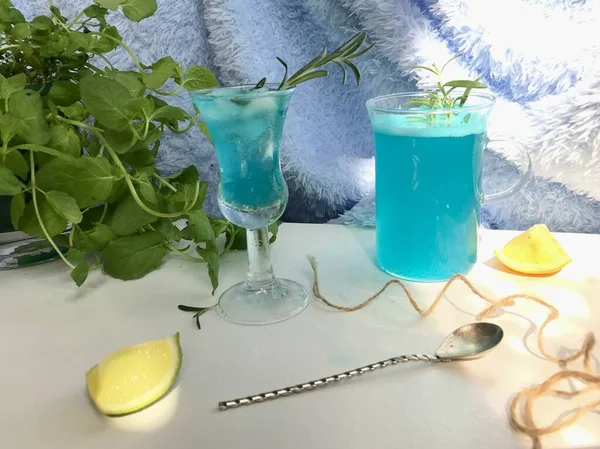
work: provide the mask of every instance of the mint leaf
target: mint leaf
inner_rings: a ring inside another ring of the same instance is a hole
[[[127,111],[130,118],[139,118],[145,120],[151,116],[154,110],[154,105],[152,101],[144,97],[138,97],[140,98],[135,98],[125,106],[125,110]]]
[[[11,218],[11,222],[14,229],[19,229],[19,221],[23,214],[25,207],[25,197],[23,191],[18,194],[13,196],[11,202],[11,207],[10,212]]]
[[[103,268],[104,272],[118,279],[127,280],[138,279],[146,275],[158,267],[167,251],[165,244],[164,238],[160,233],[154,232],[146,232],[141,234],[123,237],[109,243],[102,253],[102,257],[104,262]]]
[[[204,211],[201,210],[197,210],[189,214],[187,221],[187,227],[183,229],[181,234],[184,239],[191,240],[197,243],[204,242],[212,242],[215,238],[214,232],[208,217]]]
[[[3,163],[0,158],[0,164],[5,166],[22,179],[25,181],[29,172],[29,166],[23,155],[18,151],[12,151],[5,155]]]
[[[144,94],[146,88],[140,80],[141,76],[138,72],[128,71],[115,71],[117,70],[107,72],[107,76],[114,79],[128,89],[129,92],[132,97],[138,97]]]
[[[8,78],[0,77],[0,99],[8,99],[15,93],[24,89],[26,85],[27,81],[25,74],[21,73]]]
[[[155,90],[163,86],[167,79],[172,78],[176,80],[181,78],[182,68],[172,57],[164,57],[151,66],[152,73],[143,73],[143,81],[147,88]]]
[[[18,120],[17,135],[27,143],[44,145],[49,140],[48,132],[48,128],[42,107],[42,102],[39,93],[31,91],[21,90],[12,95],[9,100],[9,109],[12,115]]]
[[[81,99],[80,90],[78,85],[69,81],[61,80],[53,81],[52,85],[45,99],[52,101],[56,106],[69,106]]]
[[[19,128],[19,120],[13,116],[9,113],[4,114],[0,116],[0,138],[2,142],[8,145],[12,139],[17,133]]]
[[[82,50],[86,52],[90,51],[93,46],[95,42],[94,37],[87,34],[76,32],[71,32],[68,36],[69,41],[64,51],[65,55],[69,55],[70,56],[78,50]]]
[[[66,117],[72,120],[81,122],[89,117],[89,114],[81,103],[75,103],[70,106],[58,106],[58,110],[62,112]]]
[[[46,194],[46,198],[51,207],[60,215],[72,223],[80,223],[82,220],[82,213],[74,198],[63,192],[57,191],[48,191]]]
[[[117,131],[123,130],[129,126],[130,119],[126,112],[126,105],[131,102],[132,98],[128,90],[123,85],[116,81],[97,75],[86,75],[81,81],[80,87],[82,100],[85,106],[88,110],[96,119],[96,120],[107,128]]]
[[[10,169],[4,166],[0,165],[0,195],[15,195],[21,192],[21,183],[18,179]]]
[[[93,206],[107,199],[111,192],[113,184],[113,177],[110,164],[106,159],[87,156],[83,156],[72,160],[58,158],[48,163],[39,169],[37,173],[37,185],[44,191],[56,190],[64,192],[74,198],[79,206],[83,209]]]
[[[219,84],[213,72],[208,68],[200,66],[192,66],[186,72],[184,78],[183,86],[186,90],[190,91],[218,87]]]
[[[104,135],[110,146],[113,150],[119,154],[123,154],[127,152],[134,146],[136,139],[130,127],[128,127],[120,131],[115,131],[108,129],[104,129]]]
[[[153,112],[152,118],[153,120],[169,124],[176,127],[178,121],[185,121],[190,119],[190,116],[183,110],[177,107],[167,105],[160,108]]]
[[[269,241],[270,245],[276,241],[279,229],[280,223],[282,222],[277,221],[268,226],[268,230],[271,234]]]
[[[103,223],[98,223],[96,227],[86,232],[85,234],[93,248],[98,251],[102,251],[109,243],[118,238],[114,231]]]
[[[138,22],[153,15],[157,9],[157,5],[156,0],[121,0],[121,8],[124,15],[131,20]]]
[[[162,234],[167,240],[172,241],[177,241],[177,242],[181,240],[181,233],[179,229],[174,225],[172,221],[166,218],[162,218],[153,224],[154,229]]]
[[[78,248],[72,247],[71,246],[67,252],[66,256],[70,261],[77,262],[83,261],[85,257],[86,253],[86,251],[84,251]]]
[[[79,287],[84,283],[88,276],[90,267],[88,263],[85,261],[81,263],[73,270],[72,269],[71,276],[76,285]]]
[[[110,224],[115,233],[120,236],[123,236],[131,234],[143,227],[156,221],[157,217],[146,212],[138,205],[132,196],[128,196],[118,204],[115,210]]]
[[[11,32],[10,30],[10,35],[14,40],[21,41],[31,36],[31,29],[27,23],[18,23],[13,26]]]
[[[107,53],[112,51],[119,47],[121,41],[121,37],[116,27],[112,26],[108,26],[102,30],[101,35],[93,44],[90,50],[96,53]]]
[[[47,145],[66,154],[76,157],[81,154],[81,141],[78,135],[72,126],[60,124],[50,126],[50,140]]]
[[[49,235],[53,237],[59,234],[65,230],[68,224],[67,220],[55,212],[46,199],[44,195],[39,195],[37,199],[40,216]],[[19,229],[29,235],[41,238],[46,238],[39,224],[35,211],[33,202],[29,202],[26,206],[19,222]]]
[[[209,141],[211,144],[212,145],[214,146],[214,142],[206,124],[207,123],[202,122],[198,122],[197,124],[200,131]]]
[[[210,247],[206,249],[201,248],[197,246],[197,251],[200,256],[207,262],[208,268],[208,272],[212,287],[213,287],[212,293],[213,295],[218,286],[218,278],[220,266],[219,265],[219,256],[217,252],[216,248]]]
[[[122,1],[123,0],[93,0],[95,1],[93,2],[102,7],[110,10],[115,11],[117,10]]]
[[[86,16],[90,18],[97,19],[101,25],[106,26],[106,22],[105,17],[108,13],[107,9],[101,6],[95,5],[91,5],[83,10],[83,12]]]

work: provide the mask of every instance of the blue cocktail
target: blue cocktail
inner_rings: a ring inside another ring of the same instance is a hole
[[[375,140],[377,260],[382,269],[401,278],[420,281],[444,281],[455,275],[468,273],[477,260],[478,232],[480,207],[483,202],[506,197],[521,188],[528,177],[524,176],[506,192],[484,197],[481,187],[483,152],[487,145],[487,122],[494,100],[490,94],[471,94],[466,105],[446,110],[415,107],[410,99],[428,94],[411,93],[390,95],[369,100],[367,104]],[[524,148],[512,143],[524,156],[528,172],[528,158]]]
[[[288,190],[281,170],[279,153],[286,112],[294,89],[276,90],[276,86],[268,85],[259,89],[249,86],[209,89],[192,93],[191,98],[200,111],[212,137],[219,162],[221,179],[218,191],[219,207],[225,217],[231,222],[247,229],[249,268],[247,281],[231,288],[221,296],[218,310],[221,315],[232,321],[244,324],[265,324],[277,322],[292,317],[304,309],[308,302],[308,297],[303,287],[296,282],[275,278],[270,262],[267,226],[277,221],[283,213],[288,199]]]

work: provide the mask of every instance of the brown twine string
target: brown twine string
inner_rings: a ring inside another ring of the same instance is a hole
[[[600,406],[600,400],[588,403],[557,418],[552,424],[545,427],[538,427],[533,418],[533,406],[535,401],[543,396],[552,396],[562,398],[573,398],[600,389],[600,375],[594,372],[592,365],[592,353],[595,343],[595,336],[591,331],[586,335],[580,349],[569,357],[560,358],[548,353],[544,347],[543,334],[548,325],[559,317],[559,311],[554,306],[535,296],[524,294],[514,294],[495,300],[488,297],[475,288],[465,276],[458,274],[452,277],[445,285],[430,306],[424,309],[419,306],[406,286],[399,280],[390,280],[381,289],[366,300],[354,306],[343,306],[334,304],[324,297],[320,290],[317,261],[313,256],[307,257],[314,273],[313,295],[328,306],[338,310],[350,312],[362,309],[379,297],[392,285],[397,285],[403,290],[412,306],[423,318],[433,312],[452,284],[460,280],[477,296],[491,305],[477,315],[477,319],[481,320],[492,317],[500,308],[514,306],[516,299],[525,299],[533,301],[548,309],[548,316],[537,331],[537,343],[539,351],[546,359],[556,363],[565,364],[576,360],[583,356],[584,371],[567,370],[558,372],[539,385],[522,390],[511,401],[508,419],[514,429],[530,437],[534,449],[541,449],[540,436],[554,433],[574,423],[586,414]],[[588,384],[585,388],[573,391],[555,390],[556,384],[568,379],[576,380]]]

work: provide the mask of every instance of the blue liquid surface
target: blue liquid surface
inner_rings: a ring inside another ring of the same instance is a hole
[[[414,123],[406,123],[406,117],[386,116],[373,121],[375,144],[376,176],[376,215],[377,257],[381,268],[391,274],[407,279],[421,281],[444,281],[458,273],[467,274],[477,259],[478,228],[481,199],[481,175],[482,153],[486,142],[485,123],[472,117],[473,124],[458,129],[428,128],[424,125],[415,127]]]
[[[288,196],[288,190],[280,168],[279,152],[285,117],[291,93],[283,91],[275,92],[265,89],[258,91],[251,91],[238,88],[217,89],[206,95],[191,95],[194,102],[198,107],[213,139],[219,163],[221,179],[218,192],[221,211],[232,222],[246,228],[255,229],[267,226],[277,220],[284,211]]]

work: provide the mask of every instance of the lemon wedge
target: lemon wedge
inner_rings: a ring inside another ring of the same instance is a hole
[[[179,332],[164,339],[150,341],[124,348],[108,356],[86,373],[86,382],[89,395],[98,409],[104,414],[113,416],[127,414],[140,410],[157,401],[167,393],[176,380],[182,361],[182,353],[180,343]]]
[[[536,224],[510,241],[503,247],[494,251],[497,258],[502,264],[515,271],[527,274],[552,274],[559,271],[571,262],[571,258],[544,224]]]

